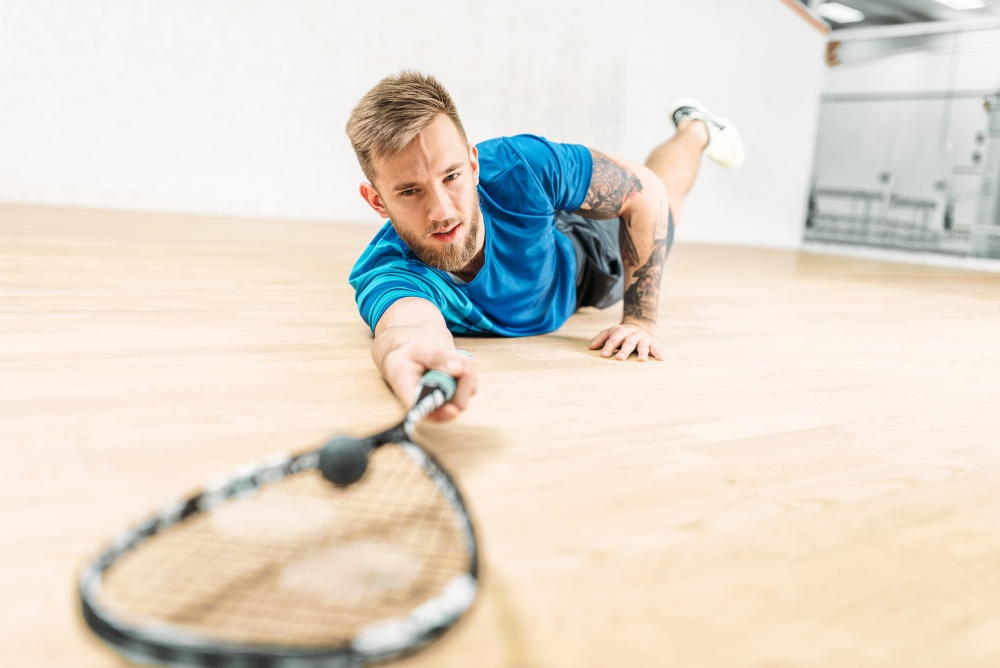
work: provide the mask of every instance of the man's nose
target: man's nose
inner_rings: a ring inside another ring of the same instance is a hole
[[[439,185],[430,192],[428,203],[428,217],[431,221],[438,222],[449,220],[458,217],[458,212],[452,201],[450,195],[442,185]]]

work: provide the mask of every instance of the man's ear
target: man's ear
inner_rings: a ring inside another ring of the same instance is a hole
[[[474,183],[478,185],[479,181],[480,167],[478,157],[478,150],[475,144],[469,143],[469,156],[472,172],[474,179]]]
[[[378,214],[384,218],[389,218],[388,212],[379,194],[373,185],[366,182],[361,182],[359,189],[360,193],[365,200]]]

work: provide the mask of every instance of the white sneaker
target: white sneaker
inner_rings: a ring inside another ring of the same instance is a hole
[[[744,162],[745,154],[742,139],[736,127],[728,120],[710,113],[700,102],[690,98],[683,98],[678,100],[672,105],[670,114],[675,126],[684,120],[693,119],[702,120],[708,129],[709,141],[704,151],[707,156],[722,166],[728,168],[737,168]]]

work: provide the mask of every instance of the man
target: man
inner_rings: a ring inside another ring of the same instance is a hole
[[[459,380],[454,400],[430,417],[440,420],[452,418],[465,409],[476,388],[474,363],[455,352],[453,334],[527,336],[555,331],[580,306],[605,307],[623,298],[622,322],[595,335],[589,347],[617,360],[662,358],[655,332],[661,274],[684,199],[694,182],[703,152],[728,168],[741,164],[744,150],[737,129],[690,99],[677,103],[671,117],[678,131],[639,165],[578,145],[552,143],[540,137],[523,135],[470,144],[449,94],[433,77],[406,70],[386,78],[366,94],[352,112],[346,129],[368,182],[360,184],[360,193],[377,213],[388,220],[355,265],[350,276],[361,315],[374,331],[372,359],[395,395],[408,404],[423,373],[432,367],[449,372]]]

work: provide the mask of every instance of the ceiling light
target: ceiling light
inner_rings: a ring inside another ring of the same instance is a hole
[[[985,4],[983,0],[935,0],[939,3],[956,10],[960,10],[977,9],[985,7]]]
[[[819,15],[827,19],[837,23],[852,23],[861,21],[866,17],[863,13],[857,10],[836,2],[827,2],[820,5],[816,10]]]

